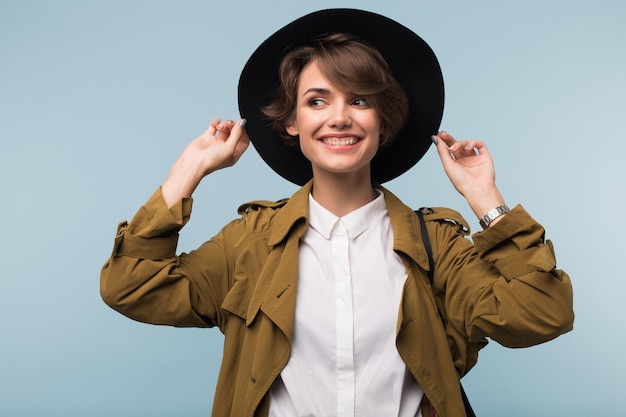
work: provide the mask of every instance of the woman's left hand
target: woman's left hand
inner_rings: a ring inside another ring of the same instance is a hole
[[[441,132],[432,137],[437,139],[436,147],[446,173],[456,190],[466,198],[473,211],[479,218],[483,216],[490,210],[505,203],[495,184],[495,172],[493,160],[484,142],[477,140],[457,140],[446,132]]]

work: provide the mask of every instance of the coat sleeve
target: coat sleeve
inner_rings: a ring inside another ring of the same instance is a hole
[[[192,199],[183,199],[168,210],[159,188],[140,209],[130,223],[124,222],[119,225],[115,239],[113,252],[101,270],[100,287],[101,295],[105,303],[120,313],[135,320],[148,323],[181,327],[210,327],[221,324],[224,318],[219,307],[228,289],[228,256],[218,236],[189,254],[176,255],[176,250],[179,230],[189,221]]]
[[[523,347],[535,345],[552,339],[572,329],[574,316],[572,287],[568,274],[556,268],[556,260],[552,242],[544,240],[544,229],[521,206],[517,206],[499,222],[487,230],[474,234],[473,243],[465,237],[466,228],[444,220],[434,222],[429,233],[434,233],[435,273],[435,292],[442,296],[449,337],[463,339],[471,344],[484,345],[487,337],[509,347]]]

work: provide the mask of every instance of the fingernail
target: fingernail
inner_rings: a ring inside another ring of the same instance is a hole
[[[239,123],[238,122],[240,128],[245,128],[247,122],[248,121],[244,118],[240,120]]]
[[[438,139],[436,135],[432,135],[431,138],[432,142],[436,145],[438,145]]]

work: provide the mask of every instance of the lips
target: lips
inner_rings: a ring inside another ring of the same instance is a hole
[[[321,138],[320,137],[320,141],[326,145],[333,146],[348,146],[356,144],[360,139],[359,137],[355,136],[325,136]]]

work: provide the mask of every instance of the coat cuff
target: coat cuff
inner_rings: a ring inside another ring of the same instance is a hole
[[[113,256],[127,256],[148,259],[162,259],[175,256],[178,239],[178,232],[189,221],[192,205],[192,198],[186,198],[182,199],[169,209],[163,199],[160,187],[137,212],[130,223],[122,222],[118,225],[113,252]]]
[[[157,260],[165,259],[175,257],[178,240],[178,235],[166,238],[144,238],[130,234],[128,231],[128,225],[125,221],[118,225],[118,231],[116,236],[112,255],[115,257],[126,256],[135,258]]]
[[[134,235],[146,238],[161,237],[169,237],[177,234],[180,230],[189,220],[191,214],[192,202],[192,198],[184,198],[175,203],[172,207],[168,208],[163,198],[160,187],[137,212],[128,226],[128,232]]]
[[[519,204],[498,222],[486,230],[475,234],[473,238],[476,249],[481,259],[494,265],[505,278],[512,279],[537,270],[546,272],[550,271],[556,267],[556,259],[551,241],[545,242],[545,229],[538,223],[522,208]]]

